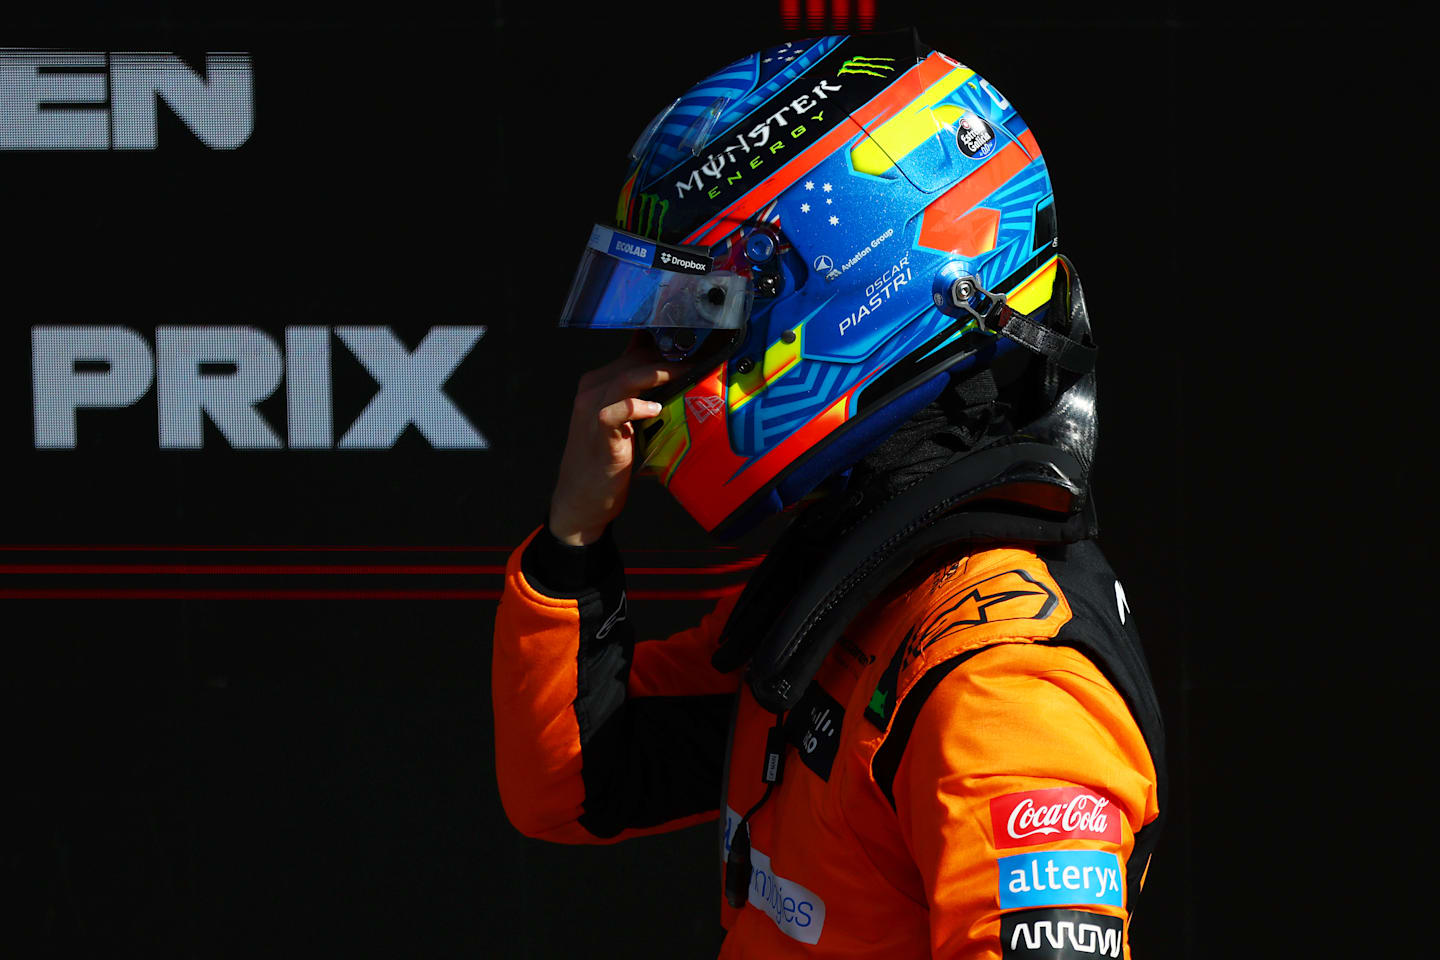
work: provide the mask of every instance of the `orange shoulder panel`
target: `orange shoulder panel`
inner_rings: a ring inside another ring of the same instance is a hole
[[[997,643],[1052,639],[1073,616],[1070,604],[1042,561],[1032,551],[1021,548],[997,548],[971,553],[942,565],[902,600],[908,616],[914,616],[912,633],[903,656],[897,692],[902,700],[911,686],[931,668],[958,655]]]

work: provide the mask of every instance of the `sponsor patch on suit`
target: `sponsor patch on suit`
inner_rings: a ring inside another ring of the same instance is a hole
[[[1063,909],[1039,909],[1006,914],[1001,917],[1001,936],[1002,960],[1093,960],[1097,958],[1120,958],[1123,953],[1123,922],[1120,918],[1082,911]]]

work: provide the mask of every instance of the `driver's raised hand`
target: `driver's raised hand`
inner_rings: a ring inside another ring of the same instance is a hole
[[[563,543],[582,546],[597,541],[623,508],[628,492],[634,457],[634,422],[658,416],[662,406],[638,396],[677,377],[689,364],[664,361],[648,340],[637,333],[621,356],[603,367],[585,373],[579,381],[566,443],[550,505],[549,529]]]

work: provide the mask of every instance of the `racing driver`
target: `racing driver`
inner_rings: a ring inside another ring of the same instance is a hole
[[[726,958],[1129,958],[1129,927],[1157,842],[1166,802],[1162,723],[1127,595],[1101,553],[1089,479],[1096,449],[1096,344],[1076,269],[1060,252],[1054,198],[1043,152],[1012,104],[985,79],[906,32],[785,42],[719,69],[663,108],[634,145],[613,220],[591,230],[560,323],[630,332],[620,359],[581,377],[548,518],[511,554],[495,628],[493,686],[498,780],[507,816],[524,835],[564,843],[606,843],[718,820],[717,884]],[[611,531],[636,468],[659,479],[706,531],[729,537],[782,510],[791,518],[754,576],[691,629],[664,639],[634,635],[620,553]]]

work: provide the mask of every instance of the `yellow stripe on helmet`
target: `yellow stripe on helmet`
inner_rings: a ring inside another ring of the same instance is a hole
[[[728,404],[731,411],[737,410],[755,396],[762,392],[774,381],[783,376],[796,366],[801,354],[801,334],[804,326],[803,322],[791,331],[795,336],[790,344],[781,339],[768,347],[759,366],[753,367],[746,373],[734,373],[730,378],[728,389]]]
[[[905,108],[873,130],[851,152],[853,167],[858,172],[880,176],[929,138],[938,134],[943,128],[953,127],[966,108],[952,104],[936,105],[974,75],[974,71],[966,67],[956,67],[925,91]]]

